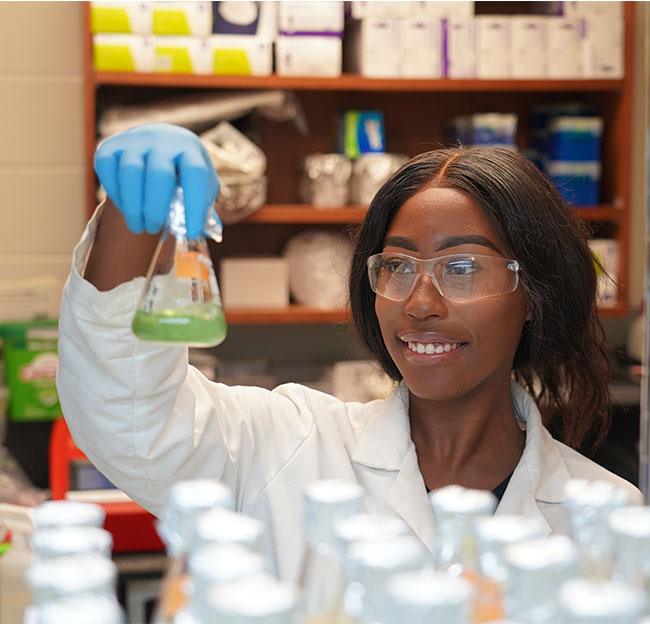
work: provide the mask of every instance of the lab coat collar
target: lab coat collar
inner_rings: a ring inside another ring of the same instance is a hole
[[[540,510],[539,504],[562,504],[563,498],[564,486],[571,477],[557,444],[543,425],[540,412],[530,395],[520,386],[513,382],[511,385],[514,411],[516,417],[526,429],[526,442],[523,454],[512,476],[496,513],[502,514],[513,513],[537,516],[544,521],[550,534],[551,529]]]
[[[352,456],[353,462],[375,469],[399,472],[387,496],[387,501],[405,520],[431,550],[434,540],[434,525],[425,486],[419,469],[415,447],[411,439],[408,412],[409,396],[405,384],[401,383],[385,401],[377,401],[372,405],[367,423],[360,437],[358,445]],[[514,413],[526,431],[526,441],[523,454],[515,469],[496,513],[522,514],[539,517],[551,533],[551,528],[540,509],[539,503],[561,504],[564,485],[570,478],[567,467],[555,441],[543,425],[540,413],[531,396],[520,386],[513,382],[511,388]],[[423,496],[414,495],[415,489],[421,489]]]

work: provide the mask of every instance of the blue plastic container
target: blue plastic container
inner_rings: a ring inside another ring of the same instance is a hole
[[[548,133],[546,151],[546,157],[552,161],[564,161],[583,162],[600,160],[603,119],[599,117],[558,116],[549,120],[547,129]]]

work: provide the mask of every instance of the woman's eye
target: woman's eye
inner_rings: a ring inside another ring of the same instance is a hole
[[[445,267],[445,271],[447,274],[460,276],[473,274],[478,270],[478,266],[474,260],[455,260],[447,263]]]
[[[412,264],[401,259],[390,259],[385,262],[385,267],[389,272],[397,274],[404,274],[413,272]]]

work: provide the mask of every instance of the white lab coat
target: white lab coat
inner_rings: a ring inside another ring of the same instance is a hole
[[[143,283],[143,277],[101,293],[79,275],[97,224],[94,218],[76,249],[73,270],[64,290],[60,320],[60,348],[57,386],[64,415],[77,445],[113,483],[154,514],[160,514],[166,489],[177,479],[207,477],[221,479],[233,489],[238,510],[262,520],[267,528],[269,547],[282,579],[295,580],[302,554],[302,496],[306,485],[318,479],[340,477],[358,482],[363,487],[366,512],[399,515],[432,553],[434,548],[434,522],[410,433],[407,391],[401,385],[388,398],[364,404],[343,402],[331,396],[297,384],[286,384],[271,391],[250,387],[230,387],[208,381],[200,372],[187,364],[187,350],[182,347],[162,347],[135,340],[129,326]],[[638,489],[552,438],[543,425],[536,405],[523,389],[513,383],[512,392],[515,415],[526,427],[526,447],[496,512],[540,516],[549,532],[566,532],[562,501],[564,485],[569,478],[605,479],[631,491],[633,502],[642,502]]]

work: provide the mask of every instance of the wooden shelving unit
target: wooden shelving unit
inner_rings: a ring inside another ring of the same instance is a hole
[[[617,306],[602,311],[603,316],[619,316],[627,313],[627,281],[629,273],[629,232],[631,188],[633,65],[634,3],[625,2],[625,77],[619,80],[457,80],[369,79],[350,73],[336,78],[262,76],[208,76],[181,74],[151,74],[96,72],[93,67],[88,3],[85,2],[85,91],[87,184],[89,213],[94,205],[95,178],[92,161],[96,145],[97,108],[108,102],[122,102],[135,92],[152,98],[202,89],[281,89],[295,91],[305,113],[310,132],[304,137],[292,124],[261,121],[257,131],[262,147],[267,155],[268,204],[242,222],[226,231],[234,246],[239,239],[244,251],[254,229],[264,229],[264,236],[253,236],[256,242],[272,238],[287,237],[302,228],[314,226],[340,230],[362,222],[367,207],[358,206],[322,209],[298,204],[293,173],[296,160],[307,153],[332,151],[332,121],[339,111],[351,108],[382,110],[386,126],[388,151],[412,155],[444,145],[444,121],[456,114],[494,110],[516,113],[520,120],[518,140],[524,147],[530,127],[530,109],[537,104],[577,101],[592,104],[604,118],[602,194],[603,202],[600,206],[575,208],[580,217],[589,223],[596,235],[612,236],[618,240],[620,252],[619,268],[620,298]],[[232,324],[346,323],[346,310],[331,311],[291,306],[281,310],[226,310],[227,320]],[[280,245],[269,242],[268,248],[277,250]]]

